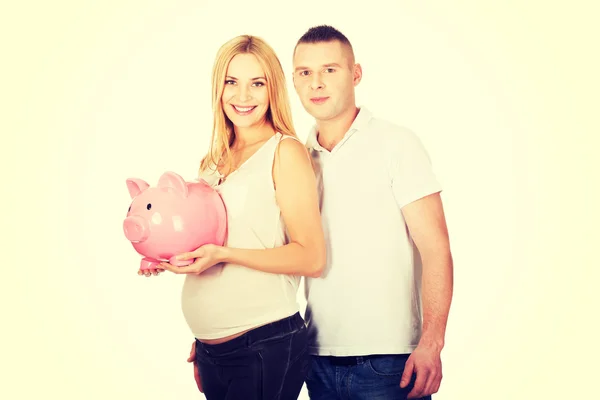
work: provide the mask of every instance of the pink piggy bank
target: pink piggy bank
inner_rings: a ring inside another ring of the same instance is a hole
[[[191,264],[194,260],[177,261],[173,258],[182,253],[192,251],[206,244],[223,245],[226,238],[227,226],[226,209],[220,195],[204,181],[194,182],[186,182],[178,173],[166,172],[160,177],[156,187],[150,187],[145,181],[135,178],[127,179],[126,183],[132,201],[123,224],[124,234],[139,254],[143,256],[140,266],[141,271],[154,268],[162,261],[168,261],[174,265],[181,266]]]

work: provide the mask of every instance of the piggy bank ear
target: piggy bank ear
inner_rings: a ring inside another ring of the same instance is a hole
[[[174,190],[179,193],[185,197],[187,197],[188,193],[188,188],[186,183],[183,178],[179,175],[173,172],[165,172],[160,178],[157,187],[162,188],[169,188]]]
[[[144,181],[144,180],[136,178],[130,178],[126,180],[127,187],[130,195],[132,199],[138,195],[149,187],[149,184]]]

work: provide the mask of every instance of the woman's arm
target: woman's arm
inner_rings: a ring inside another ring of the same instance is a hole
[[[179,274],[199,274],[213,266],[222,262],[231,263],[266,272],[314,277],[319,277],[324,269],[326,260],[326,247],[322,228],[315,174],[306,148],[295,139],[281,140],[276,152],[273,168],[273,177],[277,201],[290,238],[290,243],[276,248],[268,249],[244,249],[218,246],[210,244],[201,247],[197,250],[179,255],[175,260],[186,260],[195,259],[192,264],[180,267],[166,262],[160,264],[160,268]]]
[[[275,155],[273,174],[277,201],[290,237],[290,243],[283,246],[271,249],[243,249],[222,247],[218,252],[218,261],[237,264],[266,272],[319,277],[324,269],[326,258],[326,247],[321,222],[316,179],[309,156],[305,147],[298,141],[291,139],[281,141]]]

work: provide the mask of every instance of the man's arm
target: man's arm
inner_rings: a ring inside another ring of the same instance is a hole
[[[439,388],[442,376],[440,354],[444,346],[447,321],[453,292],[453,262],[450,248],[448,231],[441,199],[439,192],[410,203],[403,207],[402,211],[410,234],[420,253],[423,267],[422,278],[423,329],[421,338],[402,379],[401,386],[405,387],[410,380],[412,373],[416,371],[417,377],[414,388],[409,398],[416,398],[437,392]]]
[[[400,384],[404,389],[409,383],[415,373],[416,379],[408,398],[420,398],[438,391],[441,381],[442,370],[440,354],[444,346],[446,326],[453,290],[453,263],[450,250],[449,239],[440,193],[443,188],[434,173],[429,155],[419,137],[408,129],[399,129],[385,148],[389,150],[386,155],[393,193],[399,208],[402,213],[410,235],[418,250],[422,261],[421,295],[423,311],[423,328],[421,337],[417,346],[408,359]]]
[[[440,351],[444,345],[445,332],[453,291],[453,263],[449,241],[449,236],[442,203],[439,192],[406,205],[402,210],[409,232],[419,251],[423,265],[422,288],[423,318],[423,330],[420,343],[428,347],[432,347]]]

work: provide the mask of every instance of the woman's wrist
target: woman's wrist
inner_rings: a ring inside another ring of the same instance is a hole
[[[217,246],[217,250],[216,252],[218,263],[229,262],[231,251],[231,249],[227,247],[223,246]]]

